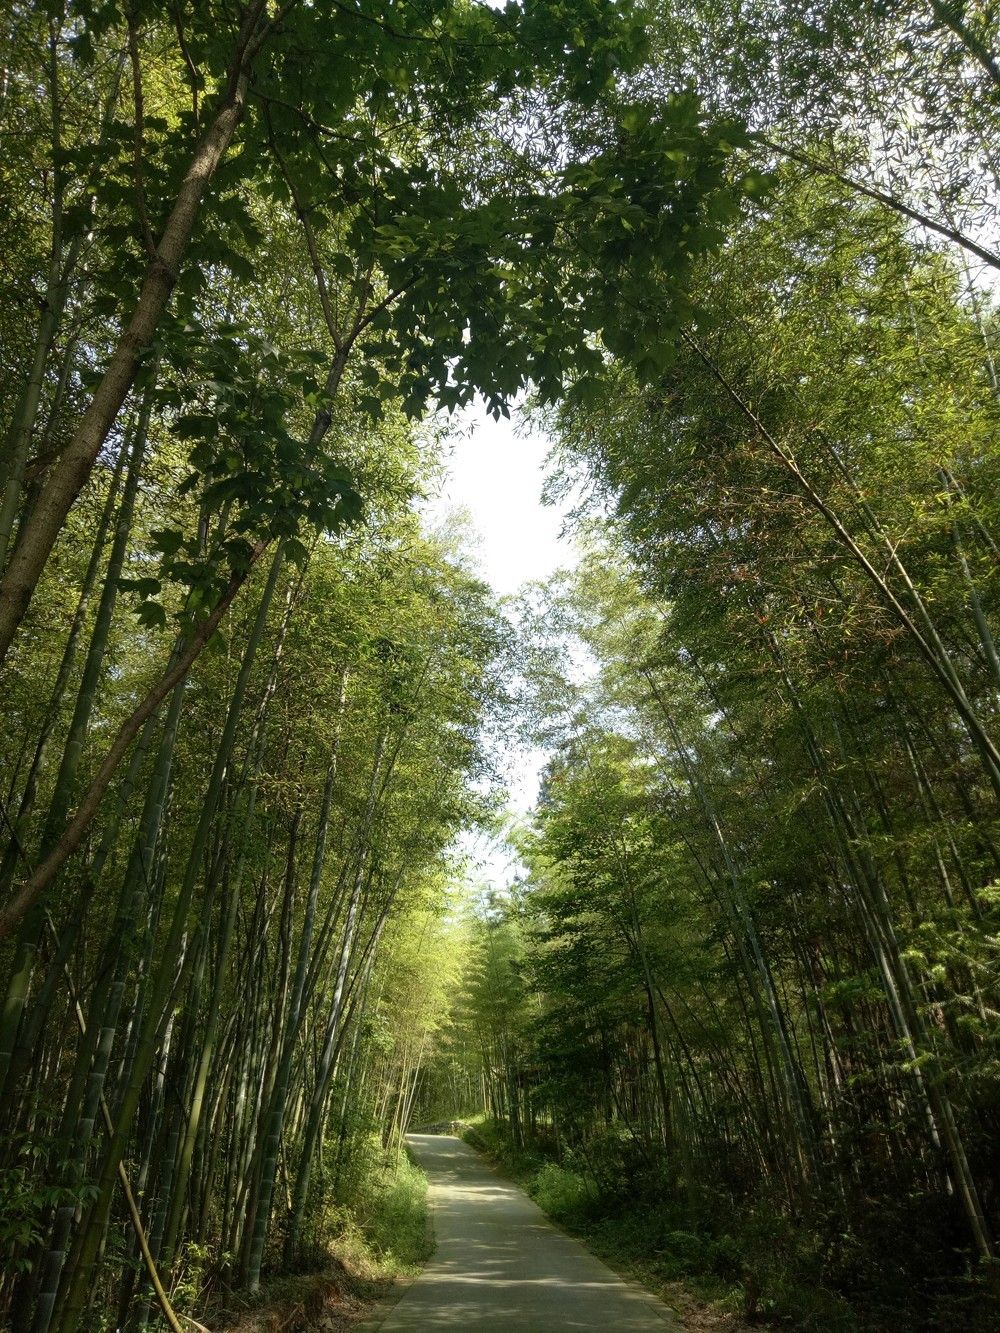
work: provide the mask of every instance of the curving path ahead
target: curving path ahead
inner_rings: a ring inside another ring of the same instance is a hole
[[[436,1249],[426,1268],[378,1327],[381,1333],[410,1333],[439,1329],[517,1333],[555,1333],[564,1329],[607,1333],[665,1333],[678,1327],[666,1305],[616,1275],[578,1242],[556,1229],[523,1191],[496,1175],[473,1150],[456,1137],[441,1135],[409,1135],[407,1142],[428,1176]]]

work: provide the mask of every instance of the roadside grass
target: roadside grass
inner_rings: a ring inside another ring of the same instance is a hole
[[[762,1237],[749,1230],[741,1236],[713,1234],[707,1227],[694,1228],[679,1206],[654,1197],[635,1202],[601,1189],[593,1174],[558,1162],[537,1150],[514,1148],[502,1127],[484,1117],[467,1122],[461,1137],[526,1191],[552,1220],[582,1241],[612,1269],[660,1296],[676,1313],[684,1328],[699,1333],[732,1333],[769,1326],[793,1329],[798,1333],[855,1333],[859,1324],[847,1304],[820,1286],[809,1287],[788,1278],[779,1246],[767,1257]]]
[[[427,1178],[405,1150],[398,1155],[377,1150],[366,1171],[350,1183],[353,1201],[350,1208],[330,1205],[313,1209],[309,1240],[310,1272],[274,1277],[264,1282],[255,1297],[240,1291],[225,1291],[197,1317],[217,1333],[340,1333],[357,1325],[400,1283],[414,1278],[428,1259],[432,1247],[427,1236]]]

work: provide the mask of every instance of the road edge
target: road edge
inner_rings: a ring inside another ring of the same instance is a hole
[[[679,1312],[673,1307],[666,1304],[664,1299],[635,1278],[621,1273],[606,1260],[587,1245],[585,1241],[548,1214],[530,1195],[522,1182],[500,1164],[460,1135],[456,1135],[464,1145],[476,1154],[490,1171],[501,1180],[521,1191],[547,1224],[603,1266],[638,1297],[642,1299],[673,1333],[684,1333],[684,1326]]]
[[[412,1286],[422,1275],[433,1256],[436,1249],[436,1238],[434,1226],[434,1203],[432,1197],[433,1186],[428,1178],[427,1201],[425,1220],[425,1240],[427,1248],[426,1257],[420,1270],[410,1278],[398,1281],[393,1287],[392,1291],[375,1303],[362,1319],[353,1325],[354,1333],[376,1333]]]

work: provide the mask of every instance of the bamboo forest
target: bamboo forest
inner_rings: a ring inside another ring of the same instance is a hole
[[[5,0],[0,36],[0,1323],[10,1333],[304,1333],[399,1328],[991,1333],[1000,1317],[1000,2],[963,0]],[[512,592],[490,580],[473,514],[444,499],[458,447],[502,471],[528,438],[538,442],[540,486],[501,510],[505,545],[530,571]],[[523,516],[537,507],[560,526],[559,557],[534,563]]]

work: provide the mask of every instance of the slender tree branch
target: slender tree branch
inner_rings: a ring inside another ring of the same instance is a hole
[[[794,478],[809,503],[820,513],[878,591],[895,618],[912,638],[918,650],[952,700],[966,728],[970,739],[980,753],[986,773],[996,794],[1000,799],[1000,752],[970,703],[950,663],[944,662],[901,602],[844,525],[839,516],[816,490],[800,468],[796,460],[777,440],[713,359],[687,331],[682,330],[681,337],[685,344],[692,349],[733,402],[752,424],[772,453]]]
[[[171,6],[171,11],[178,40],[179,47],[188,73],[192,99],[192,113],[195,124],[199,123],[199,85],[201,81],[201,77],[193,60],[186,42],[183,25],[183,20],[179,4]]]
[[[0,941],[11,934],[27,912],[48,888],[60,868],[77,848],[99,808],[105,792],[131,743],[145,721],[152,715],[175,685],[185,676],[213,634],[253,568],[270,543],[263,539],[254,547],[246,567],[232,575],[226,590],[211,613],[198,627],[175,664],[164,673],[120,727],[87,791],[59,840],[0,913]]]
[[[836,168],[797,148],[783,147],[761,134],[753,134],[752,138],[763,146],[780,155],[836,180],[847,188],[887,207],[965,249],[992,267],[1000,269],[1000,256],[954,228],[938,222],[891,195],[875,187],[867,185],[848,176]]]
[[[964,5],[958,0],[950,0],[949,4],[943,0],[929,0],[931,9],[936,19],[955,34],[969,53],[982,67],[996,86],[1000,89],[1000,66],[990,49],[968,26],[962,19]]]
[[[316,237],[300,192],[276,140],[269,112],[265,106],[265,117],[268,129],[268,139],[272,152],[292,196],[298,218],[302,226],[324,317],[330,336],[337,351],[341,348],[341,338],[337,320],[332,307],[325,271],[319,253]]]
[[[130,9],[127,20],[129,58],[131,63],[134,109],[133,152],[133,177],[136,199],[136,205],[144,248],[150,257],[156,254],[156,243],[149,216],[144,176],[145,141],[144,132],[144,97],[138,39],[134,10]]]

